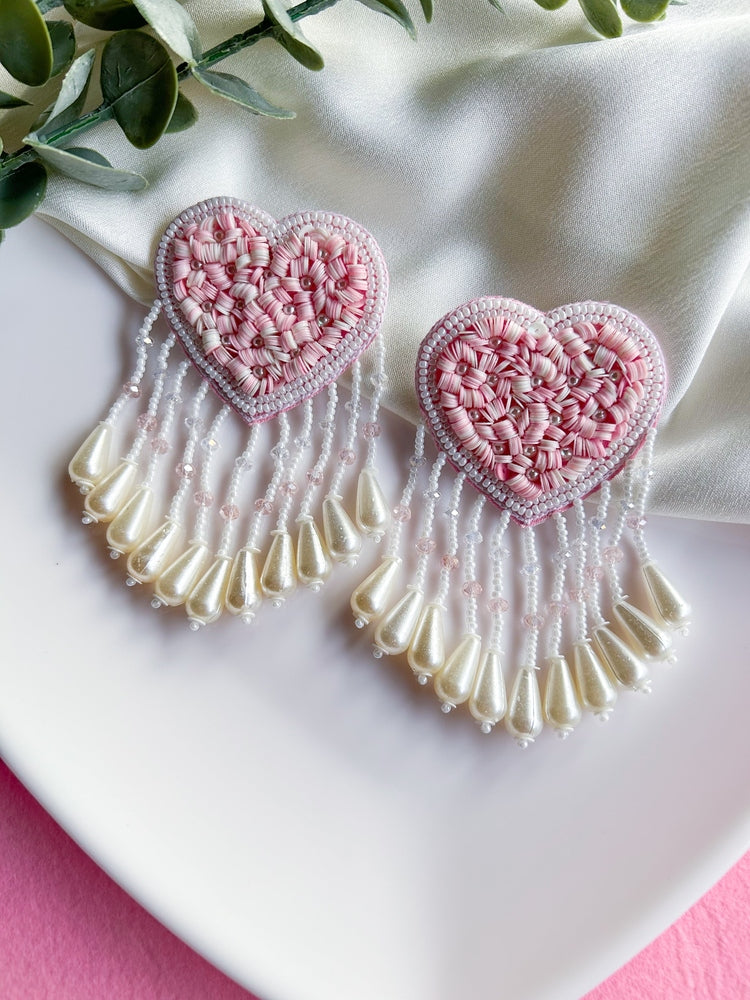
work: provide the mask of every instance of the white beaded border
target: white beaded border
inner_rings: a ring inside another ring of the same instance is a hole
[[[643,443],[647,431],[658,418],[666,390],[666,373],[660,347],[652,332],[634,315],[615,305],[590,301],[562,306],[545,314],[519,301],[498,297],[482,297],[458,307],[435,324],[419,347],[416,374],[416,388],[419,404],[438,447],[457,471],[465,474],[471,483],[500,509],[509,511],[513,520],[522,525],[537,525],[555,512],[568,509],[576,500],[584,498],[617,473],[626,461],[636,453]],[[603,459],[592,462],[580,478],[534,500],[524,499],[495,478],[472,456],[465,451],[451,429],[439,404],[435,373],[437,357],[446,344],[470,327],[478,318],[510,318],[532,332],[556,332],[573,322],[613,320],[618,328],[636,339],[651,369],[643,382],[646,393],[629,420],[627,432]]]
[[[388,292],[388,273],[382,252],[371,234],[357,223],[339,214],[319,211],[294,213],[277,222],[273,217],[240,200],[229,197],[216,197],[198,203],[185,210],[170,223],[158,245],[155,263],[155,274],[158,294],[164,306],[166,317],[187,355],[203,377],[209,381],[213,390],[249,424],[264,422],[314,396],[334,381],[354,363],[375,338],[382,323]],[[203,352],[199,334],[185,319],[174,296],[169,271],[171,267],[173,241],[186,223],[203,221],[226,208],[242,215],[244,219],[267,236],[271,249],[290,232],[303,233],[317,226],[332,234],[337,233],[357,245],[361,261],[368,269],[368,284],[363,315],[358,324],[345,334],[336,348],[310,371],[278,389],[260,396],[250,397],[238,389],[224,369],[214,364]]]

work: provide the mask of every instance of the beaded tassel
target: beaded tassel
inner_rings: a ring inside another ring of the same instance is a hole
[[[158,297],[137,334],[135,367],[104,420],[89,435],[69,463],[69,475],[84,496],[84,524],[105,524],[110,555],[127,561],[126,584],[148,586],[153,608],[184,608],[190,627],[196,630],[217,620],[225,611],[250,624],[264,604],[281,608],[300,584],[314,591],[321,588],[336,563],[354,564],[366,539],[381,540],[391,517],[376,471],[379,408],[385,383],[383,346],[377,335],[387,295],[387,275],[381,253],[371,236],[349,219],[329,213],[300,213],[278,223],[258,210],[226,197],[188,208],[168,228],[156,254]],[[351,393],[341,422],[337,376],[351,369]],[[171,327],[159,347],[153,329],[162,312]],[[230,455],[237,426],[250,425],[238,454]],[[366,382],[360,355],[372,340],[375,344]],[[367,418],[361,427],[364,389],[371,390]],[[144,397],[148,401],[140,414],[130,412]],[[117,447],[125,457],[114,461]]]

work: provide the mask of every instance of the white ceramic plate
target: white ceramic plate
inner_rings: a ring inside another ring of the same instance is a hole
[[[301,595],[284,612],[265,614],[251,631],[231,619],[194,635],[180,616],[152,613],[144,591],[131,592],[95,537],[79,524],[80,499],[65,479],[67,459],[106,407],[128,364],[123,346],[143,314],[58,235],[33,220],[10,234],[1,252],[0,288],[3,306],[2,664],[0,668],[0,751],[33,792],[86,850],[154,914],[209,959],[266,1000],[483,1000],[576,1000],[644,946],[693,902],[750,846],[747,585],[750,533],[747,527],[655,519],[648,532],[657,557],[695,601],[695,626],[676,669],[658,669],[651,699],[626,694],[606,728],[589,719],[565,745],[547,736],[522,754],[503,733],[484,738],[465,717],[442,717],[434,700],[393,663],[375,664],[351,624],[346,599],[357,574],[344,571],[319,596]]]

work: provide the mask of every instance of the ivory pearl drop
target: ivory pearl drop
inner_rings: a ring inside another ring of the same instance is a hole
[[[209,555],[209,549],[205,542],[195,541],[190,544],[186,550],[169,564],[160,575],[156,581],[154,589],[156,597],[164,604],[171,606],[178,606],[184,604],[200,576]]]
[[[228,585],[225,601],[227,609],[233,615],[240,616],[243,621],[248,623],[252,621],[263,599],[257,563],[257,550],[244,547],[239,550],[234,559]]]
[[[422,610],[413,636],[407,651],[407,659],[410,666],[417,676],[426,678],[435,674],[443,667],[445,661],[445,645],[444,636],[443,609],[441,605],[434,603],[429,603]]]
[[[226,592],[232,565],[232,559],[228,556],[217,556],[195,585],[186,603],[186,611],[191,623],[210,624],[219,618],[223,610]]]
[[[89,515],[97,522],[108,522],[112,520],[127,501],[131,493],[137,469],[135,464],[127,460],[123,460],[97,483],[85,496],[84,506]]]
[[[84,492],[88,492],[103,476],[109,467],[111,451],[112,430],[109,424],[101,421],[87,437],[78,449],[69,464],[68,470],[71,480]]]
[[[153,502],[153,492],[150,487],[144,485],[138,488],[110,523],[106,535],[109,547],[118,552],[129,553],[139,543],[147,531]]]
[[[350,603],[357,627],[362,627],[380,617],[387,609],[389,596],[401,563],[401,559],[397,557],[386,556],[375,569],[353,592]]]
[[[374,640],[376,646],[385,653],[391,655],[402,653],[408,648],[416,627],[424,600],[424,593],[416,587],[410,586],[403,597],[382,617],[375,631]]]
[[[263,592],[272,599],[275,606],[279,606],[296,588],[296,582],[294,549],[291,535],[286,531],[275,531],[261,572],[260,581]]]
[[[636,653],[650,660],[665,660],[671,653],[671,636],[648,615],[625,600],[620,598],[613,606],[613,611],[618,623],[624,631],[626,640],[634,649]]]
[[[488,649],[481,657],[468,704],[471,714],[481,725],[483,732],[489,732],[493,726],[504,717],[507,706],[506,691],[500,656],[496,650]]]
[[[598,655],[621,685],[632,690],[648,692],[651,684],[648,668],[643,662],[620,637],[605,625],[601,625],[593,628],[593,638]]]
[[[466,633],[459,641],[458,645],[447,658],[445,664],[435,678],[434,685],[436,694],[445,705],[452,707],[467,701],[471,693],[477,671],[481,649],[481,637],[473,633]]]
[[[390,510],[373,468],[366,467],[361,470],[358,479],[356,497],[356,524],[364,534],[380,539],[388,527],[390,520]]]
[[[128,572],[132,578],[141,583],[149,583],[154,581],[168,564],[182,536],[182,528],[180,524],[167,518],[131,552],[127,564]]]
[[[595,653],[589,641],[580,641],[573,644],[573,667],[579,699],[583,708],[594,713],[603,720],[607,720],[617,701],[617,693],[608,670]]]
[[[297,542],[296,559],[297,576],[302,584],[314,590],[319,589],[328,577],[331,569],[331,565],[318,530],[312,518],[300,519]]]
[[[355,526],[346,512],[339,497],[330,493],[323,501],[322,508],[324,536],[327,548],[332,560],[350,565],[355,563],[361,549],[361,538]]]
[[[540,691],[536,669],[521,666],[517,672],[512,685],[508,702],[508,709],[505,716],[505,725],[507,730],[521,748],[526,748],[542,731],[543,721]]]
[[[558,655],[547,657],[547,674],[544,695],[544,716],[547,722],[564,738],[571,734],[580,721],[582,714],[569,666],[565,657]]]
[[[678,592],[656,564],[651,561],[642,565],[642,570],[654,608],[663,621],[672,628],[685,628],[690,624],[691,614],[691,607]]]

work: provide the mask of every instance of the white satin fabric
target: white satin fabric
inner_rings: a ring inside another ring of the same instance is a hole
[[[297,112],[294,122],[256,118],[190,82],[185,89],[201,110],[199,125],[142,153],[131,148],[111,122],[78,140],[96,147],[114,163],[147,174],[151,185],[144,193],[116,195],[55,178],[43,214],[100,264],[126,291],[145,301],[153,295],[151,270],[154,247],[171,218],[199,199],[223,193],[241,197],[278,216],[303,208],[336,210],[357,219],[375,235],[390,267],[391,293],[385,326],[391,379],[387,405],[414,420],[413,366],[417,345],[432,324],[451,307],[481,294],[504,294],[545,308],[587,298],[618,303],[643,318],[662,343],[671,382],[658,445],[652,509],[700,517],[750,521],[750,7],[748,0],[697,0],[670,8],[666,22],[643,27],[629,21],[622,40],[596,40],[574,0],[557,13],[544,12],[530,0],[507,0],[504,16],[484,0],[437,0],[434,24],[422,25],[417,2],[409,3],[420,30],[417,45],[393,21],[347,1],[304,22],[304,30],[327,58],[323,73],[308,73],[271,42],[265,42],[216,67],[243,76],[268,98]],[[208,46],[246,25],[258,5],[239,0],[212,4],[188,2]],[[91,336],[96,336],[103,319],[91,317]]]

